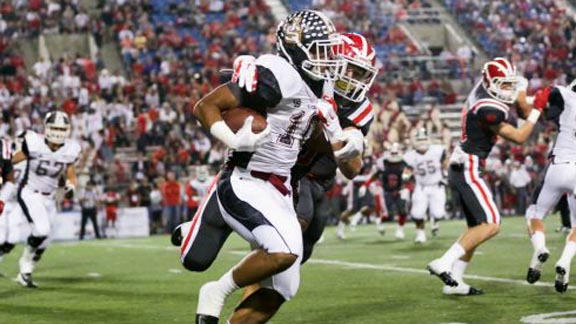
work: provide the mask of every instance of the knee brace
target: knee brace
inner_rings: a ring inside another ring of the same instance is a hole
[[[37,248],[46,240],[47,236],[32,236],[32,235],[28,237],[27,244],[36,249]]]

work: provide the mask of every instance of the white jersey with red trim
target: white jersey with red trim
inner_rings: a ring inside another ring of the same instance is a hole
[[[81,151],[80,145],[75,140],[67,139],[64,144],[55,151],[50,149],[44,136],[31,131],[27,131],[23,139],[22,148],[22,152],[26,155],[27,159],[26,171],[22,180],[22,184],[29,189],[43,193],[54,193],[58,186],[60,178],[64,176],[68,165],[75,163],[78,159]]]
[[[442,162],[444,155],[444,147],[440,145],[431,145],[425,153],[420,153],[414,150],[407,151],[404,156],[404,160],[408,166],[412,167],[417,185],[422,185],[426,186],[431,185],[438,185],[442,179]]]

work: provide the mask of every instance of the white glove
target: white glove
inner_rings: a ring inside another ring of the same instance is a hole
[[[363,185],[361,186],[360,187],[358,193],[359,197],[364,197],[366,195],[367,191],[367,187]]]
[[[253,116],[248,116],[244,122],[243,126],[238,131],[236,134],[228,127],[224,121],[215,122],[210,129],[211,134],[217,138],[230,148],[242,152],[253,152],[256,148],[266,137],[270,133],[271,129],[269,125],[261,132],[257,134],[253,133],[252,130]]]
[[[364,145],[364,137],[361,131],[355,128],[351,128],[343,131],[343,135],[342,139],[346,144],[340,149],[334,152],[334,155],[337,160],[349,160],[357,157],[363,155]]]
[[[255,91],[257,87],[258,75],[255,62],[256,58],[250,55],[242,55],[237,57],[234,61],[233,66],[233,70],[234,70],[231,82],[237,83],[240,88],[244,88],[248,93]]]
[[[517,91],[522,91],[526,92],[528,87],[528,80],[524,77],[520,76],[518,77],[517,86]]]
[[[333,96],[334,90],[334,80],[324,80],[323,93],[322,98],[316,102],[316,114],[322,123],[324,132],[328,140],[332,143],[342,141],[343,136],[343,132],[338,119],[337,110],[338,108]]]

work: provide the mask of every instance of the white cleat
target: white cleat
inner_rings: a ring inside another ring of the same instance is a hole
[[[416,234],[415,241],[416,244],[424,244],[427,240],[425,233],[423,230],[418,230]]]
[[[205,315],[214,317],[219,318],[222,309],[224,305],[226,299],[226,295],[221,292],[217,281],[212,281],[205,284],[200,288],[199,293],[197,310],[197,314]]]
[[[336,234],[337,238],[341,240],[346,240],[346,236],[345,236],[344,232],[340,231],[337,231]]]
[[[457,286],[453,287],[446,285],[443,288],[443,294],[448,295],[470,296],[471,295],[480,295],[484,293],[483,290],[472,287],[467,284],[462,284],[462,283]]]
[[[397,228],[396,232],[395,233],[395,238],[401,240],[403,240],[405,237],[404,230],[401,228]]]
[[[451,265],[445,263],[440,259],[436,259],[428,264],[427,269],[431,274],[436,276],[446,285],[451,287],[455,287],[459,285],[457,281],[454,278],[451,271]]]
[[[559,261],[556,265],[555,270],[556,271],[555,288],[556,291],[562,293],[566,292],[568,288],[569,279],[570,265],[568,264],[563,264]]]
[[[32,279],[31,273],[19,273],[16,279],[16,281],[24,287],[29,288],[35,288],[39,287],[37,285]]]
[[[378,224],[377,227],[377,231],[378,231],[380,235],[384,236],[386,232],[386,230],[384,224]]]

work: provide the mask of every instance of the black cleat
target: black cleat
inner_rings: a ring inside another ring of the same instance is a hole
[[[432,275],[434,275],[438,277],[446,285],[451,287],[455,287],[458,286],[458,282],[453,278],[450,272],[445,272],[437,273],[432,267],[428,266],[427,269],[430,273]]]
[[[540,281],[539,280],[541,276],[541,271],[533,268],[529,268],[527,274],[526,279],[528,283],[532,284],[538,281]]]
[[[467,295],[483,295],[484,293],[485,292],[481,289],[479,289],[472,287],[471,286]]]
[[[436,237],[437,236],[439,231],[439,227],[434,227],[431,229],[431,233],[433,237]]]
[[[181,228],[183,225],[184,224],[179,224],[173,231],[171,237],[171,243],[172,245],[180,247],[182,243],[183,238],[182,237],[182,233]]]
[[[196,319],[195,323],[198,324],[218,324],[218,318],[216,317],[210,316],[208,315],[196,314]]]
[[[38,288],[37,284],[32,280],[32,277],[30,273],[24,273],[26,274],[20,273],[17,278],[18,283],[27,288]]]
[[[566,276],[566,269],[560,266],[556,266],[556,272],[555,289],[557,292],[562,293],[566,292],[568,288],[568,282]]]

